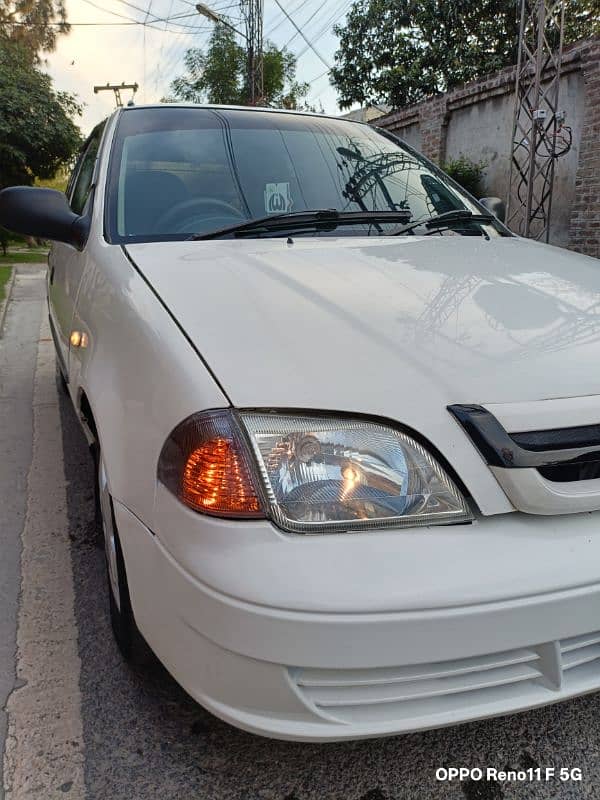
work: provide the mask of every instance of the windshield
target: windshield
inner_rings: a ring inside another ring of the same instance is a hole
[[[466,210],[477,213],[481,210],[448,180],[443,174],[411,150],[367,125],[316,116],[271,113],[249,110],[165,107],[150,109],[129,109],[121,114],[111,156],[107,202],[109,239],[119,243],[183,239],[267,216],[321,209],[335,209],[341,212],[381,211],[408,211],[413,221],[454,210]],[[393,233],[399,226],[397,219],[385,223],[359,222],[330,231],[321,229],[301,231],[302,235],[324,236],[377,235]],[[463,233],[481,233],[473,224],[458,229]],[[492,236],[496,233],[492,226],[485,226]]]

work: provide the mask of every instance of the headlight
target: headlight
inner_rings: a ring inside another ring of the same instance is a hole
[[[435,459],[415,440],[401,432],[383,425],[359,420],[229,411],[225,410],[194,415],[177,427],[166,442],[159,461],[158,478],[193,510],[220,516],[237,517],[270,517],[280,528],[301,533],[315,533],[387,527],[407,527],[470,521],[472,516],[459,490]]]
[[[282,528],[303,533],[385,527],[402,527],[470,521],[472,517],[461,494],[450,478],[430,454],[414,440],[401,432],[382,425],[365,421],[250,413],[241,413],[240,417],[249,435],[260,470],[270,508],[270,516]]]

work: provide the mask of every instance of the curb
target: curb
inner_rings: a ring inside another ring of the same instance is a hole
[[[4,322],[9,303],[11,299],[13,287],[15,282],[17,269],[13,264],[11,276],[8,282],[5,286],[5,297],[3,301],[3,305],[0,306],[0,337],[1,339]]]

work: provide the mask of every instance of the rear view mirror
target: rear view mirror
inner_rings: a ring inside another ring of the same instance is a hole
[[[484,197],[479,200],[480,204],[497,217],[501,222],[505,223],[506,211],[504,201],[497,197]]]
[[[64,242],[80,249],[84,248],[89,229],[89,219],[76,215],[70,208],[64,193],[50,189],[21,186],[7,188],[0,192],[0,225],[13,232],[54,241]]]

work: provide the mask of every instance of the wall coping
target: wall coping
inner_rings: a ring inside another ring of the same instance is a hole
[[[455,110],[478,102],[484,97],[491,97],[508,93],[514,91],[517,67],[513,65],[464,84],[448,92],[433,94],[416,103],[408,105],[377,118],[371,123],[379,127],[395,129],[408,126],[419,121],[420,112],[423,107],[435,102],[445,102],[447,110]],[[600,35],[579,40],[566,46],[563,51],[561,74],[565,74],[582,68],[586,61],[597,56],[600,51]]]

